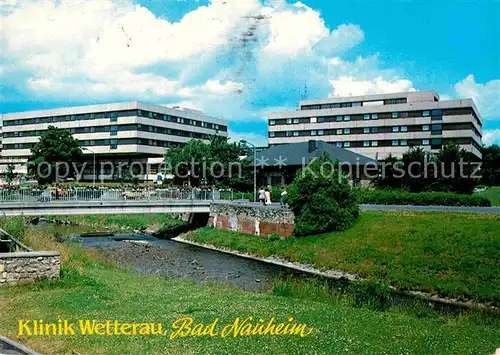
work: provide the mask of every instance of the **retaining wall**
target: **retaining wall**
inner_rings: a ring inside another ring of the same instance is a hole
[[[267,236],[276,233],[283,237],[289,237],[293,233],[294,225],[294,216],[292,212],[287,209],[268,206],[253,206],[225,203],[212,203],[210,206],[210,215],[209,224],[217,229],[237,231],[243,233],[261,236]]]
[[[22,252],[0,253],[0,285],[20,283],[44,278],[49,279],[56,279],[60,277],[60,253],[53,251],[41,251],[39,252]]]

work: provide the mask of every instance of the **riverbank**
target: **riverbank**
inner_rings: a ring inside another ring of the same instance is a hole
[[[401,290],[421,291],[441,296],[457,298],[464,301],[471,300],[482,303],[498,306],[500,302],[500,281],[497,276],[497,269],[500,262],[500,216],[494,214],[402,212],[383,212],[367,211],[361,213],[360,219],[348,231],[306,237],[274,240],[227,231],[204,228],[184,234],[184,239],[261,257],[277,256],[288,261],[308,264],[320,270],[336,270],[357,275],[363,278],[387,283]]]
[[[24,228],[23,240],[36,249],[57,249],[63,254],[62,277],[59,281],[43,281],[37,284],[0,288],[0,306],[2,313],[0,320],[0,332],[44,354],[61,354],[70,353],[116,354],[135,353],[148,354],[171,353],[200,354],[229,353],[350,353],[362,354],[383,353],[493,353],[500,340],[498,320],[473,311],[464,311],[459,315],[441,314],[418,302],[404,307],[391,306],[379,307],[372,300],[379,300],[384,291],[376,290],[373,298],[368,287],[353,298],[341,296],[320,281],[301,279],[276,280],[272,291],[248,292],[236,288],[214,284],[197,285],[183,279],[139,274],[117,266],[97,251],[83,249],[81,245],[69,242],[58,243],[57,226],[51,225],[42,229],[29,226]],[[63,318],[72,321],[94,319],[98,321],[117,320],[121,322],[161,322],[168,331],[166,336],[141,335],[131,336],[87,336],[78,332],[71,336],[18,336],[18,319],[42,319],[51,323]],[[252,316],[254,324],[261,319],[288,323],[290,318],[313,329],[309,336],[279,335],[221,336],[222,326],[232,324],[239,316],[241,320]],[[179,337],[170,338],[173,322],[182,317],[191,317],[196,322],[210,323],[219,318],[215,336]],[[11,227],[21,222],[10,221]],[[5,219],[0,222],[5,228]]]

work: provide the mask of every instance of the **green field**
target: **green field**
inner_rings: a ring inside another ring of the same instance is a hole
[[[493,187],[489,187],[484,191],[476,194],[486,198],[488,198],[491,202],[492,206],[500,206],[500,186],[491,186]]]
[[[498,268],[500,264],[500,215],[494,214],[419,212],[363,212],[357,222],[348,231],[298,238],[291,238],[284,240],[273,240],[227,231],[223,231],[206,228],[185,234],[185,238],[201,243],[210,244],[259,256],[268,256],[275,255],[293,261],[311,264],[321,269],[335,269],[355,273],[365,278],[386,282],[403,290],[420,290],[448,296],[464,297],[484,302],[500,303],[500,278],[498,278]]]
[[[59,250],[62,254],[63,273],[60,281],[42,281],[33,285],[23,285],[0,288],[0,333],[18,341],[44,354],[258,354],[262,353],[285,354],[375,354],[379,353],[416,354],[464,354],[469,353],[492,354],[500,343],[499,320],[476,311],[464,311],[457,315],[445,314],[434,310],[422,302],[378,308],[338,292],[319,281],[304,279],[277,280],[273,289],[259,293],[248,292],[218,285],[198,285],[186,280],[139,274],[118,268],[92,251],[83,249],[76,243],[58,243],[58,226],[53,225],[43,228],[28,227],[24,218],[2,218],[0,227],[12,231],[27,244],[38,250]],[[78,329],[78,321],[88,319],[97,321],[146,322],[162,323],[165,336],[150,335],[114,336],[82,335]],[[310,335],[303,337],[296,335],[234,335],[234,328],[222,338],[221,333],[224,326],[232,324],[238,317],[242,320],[253,316],[253,324],[275,318],[275,322],[288,324],[289,319],[313,329]],[[75,336],[52,336],[18,335],[18,321],[35,319],[56,323],[59,319],[77,322]],[[183,317],[190,317],[196,322],[211,323],[218,318],[214,337],[205,336],[171,337],[173,330],[172,322]],[[106,223],[115,222],[122,217],[111,216],[94,220],[89,230],[102,228]],[[360,223],[387,219],[387,214],[370,213],[361,217]],[[165,217],[150,215],[149,221],[159,222]],[[204,229],[198,234],[208,236],[212,230]],[[360,293],[361,299],[370,299],[370,295]],[[321,240],[325,237],[312,237]]]
[[[377,353],[440,354],[478,353],[491,354],[499,344],[498,321],[474,316],[442,316],[422,317],[398,311],[376,311],[342,302],[314,300],[278,296],[271,293],[253,293],[212,285],[199,286],[187,281],[140,275],[116,269],[101,262],[89,260],[82,254],[75,250],[70,253],[62,280],[58,282],[42,282],[36,285],[0,288],[0,306],[2,310],[0,321],[0,333],[17,340],[44,354],[256,354],[260,353],[289,354],[373,354]],[[17,336],[17,323],[19,319],[42,319],[46,322],[55,322],[59,319],[67,319],[70,323],[88,319],[101,321],[110,320],[124,322],[161,322],[168,331],[166,336],[146,335],[127,336],[123,335],[112,336],[82,335],[77,330],[75,336]],[[233,336],[234,332],[221,338],[222,327],[232,323],[237,317],[269,320],[273,317],[279,322],[287,322],[292,316],[294,322],[307,324],[313,331],[309,336],[275,335]],[[173,320],[189,316],[196,322],[210,323],[219,318],[215,337],[177,337],[170,339]]]

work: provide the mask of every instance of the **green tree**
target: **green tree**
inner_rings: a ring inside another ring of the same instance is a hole
[[[470,164],[474,160],[472,154],[461,148],[455,143],[449,143],[443,147],[436,155],[436,160],[439,172],[437,182],[432,186],[432,190],[471,194],[478,180],[472,177],[474,166]]]
[[[190,140],[182,148],[170,148],[166,150],[165,158],[166,172],[174,175],[174,183],[180,184],[189,180],[192,186],[196,186],[202,183],[213,185],[220,187],[229,187],[238,188],[241,186],[251,186],[251,180],[248,179],[249,175],[247,167],[250,162],[240,159],[241,156],[246,154],[244,149],[239,143],[229,143],[227,137],[216,136],[211,138],[210,142],[207,144],[199,140]]]
[[[374,185],[379,188],[392,189],[397,189],[403,187],[403,164],[400,159],[389,154],[381,163],[380,166],[379,176],[374,180]]]
[[[346,178],[327,154],[323,154],[298,172],[288,190],[288,202],[295,215],[295,224],[294,235],[301,236],[343,230],[347,229],[357,218],[359,214],[359,208],[356,202],[355,195]]]
[[[80,164],[83,153],[78,141],[70,133],[67,129],[61,129],[50,125],[47,130],[41,134],[40,139],[31,150],[31,154],[28,164],[30,174],[36,178],[40,184],[52,183],[60,179],[74,178],[77,169]]]
[[[411,147],[407,152],[403,153],[402,160],[402,168],[404,172],[403,183],[404,187],[411,192],[421,192],[427,190],[435,180],[436,169],[435,168],[435,160],[433,156],[422,148],[420,147]]]
[[[9,163],[5,169],[2,175],[4,176],[6,181],[9,186],[12,182],[18,175],[15,171],[15,165],[11,163]]]
[[[482,183],[489,186],[500,186],[500,146],[495,144],[487,147],[485,146],[481,147],[482,159],[481,171],[482,179]]]

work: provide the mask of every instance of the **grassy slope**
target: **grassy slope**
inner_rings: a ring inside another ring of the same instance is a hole
[[[369,354],[378,353],[492,353],[500,341],[497,322],[472,316],[440,316],[423,314],[426,318],[420,318],[395,309],[384,312],[354,307],[345,302],[308,292],[306,298],[281,297],[268,293],[252,293],[211,285],[200,286],[184,280],[141,275],[117,269],[94,254],[77,245],[57,243],[51,228],[41,229],[27,228],[22,239],[36,249],[57,249],[62,253],[64,272],[61,280],[53,282],[44,281],[33,285],[0,288],[0,333],[16,339],[45,354],[79,353],[84,354],[140,354],[182,353],[186,354],[261,353],[316,353],[320,354],[343,353]],[[171,340],[163,337],[125,336],[21,337],[16,336],[18,319],[43,319],[47,321],[87,319],[116,320],[127,322],[164,322],[167,327],[173,320],[183,316],[189,316],[206,323],[220,316],[222,323],[227,323],[238,317],[250,316],[266,318],[276,317],[278,321],[286,321],[290,316],[315,328],[314,334],[305,338],[293,338],[276,336],[225,338],[179,338]],[[7,227],[4,219],[0,225]]]
[[[62,281],[51,284],[46,282],[33,286],[19,286],[0,290],[0,306],[2,310],[0,321],[0,333],[21,341],[36,350],[46,354],[78,353],[83,354],[140,354],[181,353],[187,354],[260,353],[293,353],[310,354],[344,353],[369,354],[389,352],[394,353],[492,353],[500,341],[500,337],[494,324],[476,323],[466,317],[421,319],[401,313],[381,312],[340,304],[330,304],[267,294],[252,293],[212,286],[198,286],[186,281],[134,274],[96,265],[88,266],[81,268],[81,275],[70,269]],[[224,338],[195,337],[170,339],[156,336],[123,336],[17,337],[16,328],[18,319],[43,319],[47,321],[87,319],[145,322],[163,322],[168,328],[173,319],[189,315],[197,321],[210,322],[220,316],[220,323],[231,323],[234,318],[250,316],[266,318],[275,317],[279,321],[286,321],[290,316],[315,328],[311,336],[303,338],[291,338],[287,336],[276,336]]]
[[[500,186],[495,186],[491,187],[487,187],[485,191],[477,193],[477,194],[490,200],[492,204],[492,206],[500,206]]]
[[[500,262],[500,215],[488,214],[400,212],[364,212],[352,228],[344,232],[274,241],[242,234],[205,228],[188,234],[186,238],[202,243],[211,244],[262,256],[278,255],[289,260],[313,264],[317,267],[325,269],[337,269],[353,272],[365,277],[383,280],[402,289],[414,289],[458,296],[465,295],[478,300],[500,302],[500,280],[497,273]]]

